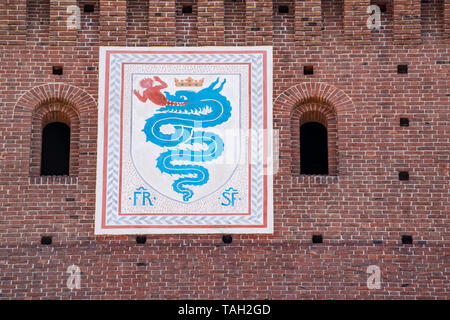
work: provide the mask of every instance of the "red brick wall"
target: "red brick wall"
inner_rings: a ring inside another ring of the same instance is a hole
[[[26,14],[23,18],[25,19],[26,23],[26,29],[24,30],[26,34],[27,45],[33,45],[33,43],[48,43],[49,39],[50,21],[50,0],[43,1],[35,0],[26,0]],[[11,19],[9,14],[6,18]]]
[[[0,33],[2,36],[0,39],[0,45],[14,44],[16,45],[21,44],[23,45],[26,39],[27,21],[27,0],[5,0],[0,3],[0,20],[2,21],[0,25]],[[31,9],[30,12],[34,12]]]
[[[149,31],[149,0],[127,0],[127,46],[147,46],[149,41],[148,31]]]
[[[224,0],[224,31],[225,45],[230,46],[238,46],[245,45],[245,33],[241,31],[245,29],[245,0]]]
[[[303,0],[295,0],[295,8],[293,8],[295,12],[295,26],[296,38],[297,42],[301,45],[321,45],[322,21],[322,8],[320,0],[307,1]]]
[[[272,45],[273,27],[272,19],[273,13],[273,1],[271,0],[260,1],[256,0],[245,0],[246,28],[245,27],[246,34],[246,45],[250,46],[261,45]]]
[[[58,28],[67,14],[53,5],[59,1],[9,0],[0,3],[0,234],[0,299],[27,298],[225,298],[272,298],[368,298],[372,299],[449,298],[448,246],[449,242],[448,198],[450,137],[448,129],[449,91],[449,1],[386,0],[387,12],[382,14],[382,29],[368,32],[364,25],[368,16],[361,16],[368,1],[327,0],[317,1],[263,1],[223,0],[223,13],[218,2],[197,1],[189,18],[179,15],[181,1],[111,1],[76,1],[81,8],[81,28],[74,35]],[[228,45],[274,45],[274,127],[279,130],[280,168],[274,178],[275,228],[274,235],[234,235],[232,244],[223,244],[220,235],[149,235],[146,244],[137,245],[133,236],[94,236],[95,172],[96,168],[98,45],[211,45],[207,33],[215,35],[211,41]],[[34,141],[39,138],[34,132],[33,115],[49,100],[69,105],[79,114],[78,174],[67,177],[43,177],[30,175]],[[336,113],[337,176],[305,176],[291,172],[299,160],[291,154],[298,146],[295,137],[295,109],[305,101],[319,101],[330,105]],[[71,290],[66,287],[67,267],[78,264],[82,272],[80,289]],[[378,265],[381,270],[381,289],[369,290],[366,285],[368,265]],[[46,246],[40,244],[40,236],[53,236],[53,245]],[[324,244],[311,244],[312,234],[323,234]],[[413,235],[413,245],[401,245],[401,235]],[[318,23],[309,27],[296,22],[299,16]],[[408,74],[397,74],[397,64],[408,64]],[[63,75],[52,75],[52,65],[63,65]],[[303,75],[303,65],[314,65],[314,75]],[[398,171],[409,171],[410,181],[399,181]],[[96,5],[94,13],[83,13],[83,5],[92,3]],[[399,127],[400,117],[409,117],[410,127]],[[278,13],[279,4],[290,6],[289,14]]]
[[[355,46],[361,45],[365,45],[370,38],[370,29],[367,28],[367,23],[366,23],[368,15],[366,12],[368,6],[372,4],[370,0],[344,0],[344,22],[343,20],[344,28],[344,34],[347,41]],[[401,2],[406,2],[404,1],[396,1],[396,3]]]
[[[449,1],[445,1],[444,4],[444,37],[446,41],[447,45],[448,44],[450,43],[450,3]]]
[[[176,46],[196,46],[198,41],[198,23],[197,18],[198,14],[198,9],[197,0],[175,0],[176,6]],[[183,6],[192,6],[192,13],[182,13]]]
[[[161,0],[149,0],[149,46],[174,46],[176,39],[176,11],[175,0],[159,1]]]
[[[420,42],[421,38],[421,30],[420,26],[421,20],[421,0],[402,0],[400,1],[393,1],[394,27],[394,39],[397,44],[402,44],[415,43]]]
[[[67,21],[71,14],[76,11],[72,10],[77,4],[77,0],[50,0],[50,6],[49,29],[49,37],[50,43],[54,46],[72,46],[76,44],[75,42],[77,37],[77,29],[72,27],[67,29]],[[76,26],[76,19],[73,19],[72,26],[75,24]]]
[[[198,0],[198,19],[197,17],[198,25],[198,46],[224,46],[224,0]]]
[[[100,20],[100,37],[101,45],[108,46],[122,46],[126,44],[127,32],[127,0],[99,0]]]

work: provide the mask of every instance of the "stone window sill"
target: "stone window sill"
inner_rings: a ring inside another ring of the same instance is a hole
[[[78,182],[78,176],[38,176],[34,177],[29,177],[29,182],[30,184],[39,185],[76,185]]]
[[[339,176],[335,175],[309,175],[301,174],[303,175],[299,175],[293,176],[293,178],[294,182],[298,184],[335,184],[339,183]]]

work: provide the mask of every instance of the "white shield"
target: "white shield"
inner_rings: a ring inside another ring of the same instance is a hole
[[[240,76],[236,74],[188,74],[184,73],[156,74],[136,74],[132,76],[131,112],[130,123],[131,133],[131,158],[136,171],[149,187],[164,197],[182,203],[191,203],[209,196],[224,186],[233,175],[242,157],[241,146],[243,137],[241,127],[241,91]]]

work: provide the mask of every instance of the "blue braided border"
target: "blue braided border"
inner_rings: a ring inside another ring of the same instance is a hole
[[[108,131],[106,204],[106,226],[137,226],[141,225],[164,226],[183,226],[202,225],[206,226],[225,225],[235,226],[244,225],[260,225],[264,224],[263,204],[263,134],[262,136],[264,107],[263,102],[263,54],[184,54],[180,53],[166,54],[135,54],[111,53],[110,66],[108,113]],[[216,63],[246,63],[251,62],[251,104],[252,108],[251,113],[252,128],[251,151],[252,164],[251,168],[251,216],[228,216],[206,215],[202,216],[180,215],[118,216],[120,140],[120,113],[121,69],[123,62],[143,62],[172,63],[176,62],[183,63],[187,62]]]

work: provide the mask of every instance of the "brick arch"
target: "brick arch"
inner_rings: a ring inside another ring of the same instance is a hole
[[[315,102],[333,106],[334,109],[338,114],[347,112],[353,109],[353,103],[349,96],[342,90],[330,85],[320,82],[305,82],[297,85],[293,86],[286,90],[277,97],[274,103],[275,107],[279,106],[283,109],[288,109],[291,113],[297,105],[309,102]]]
[[[50,101],[52,102],[45,103],[34,110],[33,115],[33,120],[41,122],[44,126],[49,123],[54,122],[63,122],[69,126],[77,119],[79,119],[79,114],[75,107],[63,101]]]
[[[69,176],[75,176],[79,174],[80,152],[81,147],[87,150],[93,149],[92,142],[87,140],[82,140],[81,132],[96,127],[97,105],[96,101],[90,94],[83,90],[72,85],[60,83],[49,83],[32,88],[23,94],[18,100],[14,108],[13,116],[12,122],[21,122],[22,126],[18,126],[21,142],[25,148],[28,148],[29,166],[28,170],[25,169],[21,172],[29,172],[31,177],[36,177],[40,175],[42,136],[42,131],[45,125],[52,122],[62,122],[68,124],[71,131]]]
[[[282,116],[273,120],[280,133],[280,146],[286,146],[280,150],[280,169],[283,168],[292,175],[300,175],[300,126],[304,123],[314,121],[321,123],[327,128],[328,136],[329,175],[338,175],[338,117],[354,110],[353,102],[347,94],[342,90],[330,85],[319,82],[304,82],[291,87],[284,91],[275,99],[274,106],[275,109],[281,111]]]
[[[18,100],[14,108],[14,114],[15,114],[21,111],[33,111],[41,105],[54,101],[64,102],[73,106],[81,113],[90,111],[91,112],[97,109],[97,104],[95,99],[87,92],[75,86],[62,83],[51,83],[37,86],[24,93]]]
[[[322,124],[327,127],[328,123],[334,119],[336,119],[336,114],[334,108],[329,105],[324,103],[314,102],[304,102],[295,106],[291,114],[291,119],[296,118],[300,120],[299,125],[309,122],[318,122]]]

